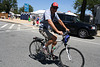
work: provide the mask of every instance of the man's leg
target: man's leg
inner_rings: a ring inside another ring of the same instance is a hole
[[[51,53],[53,60],[56,59],[58,59],[58,57],[53,54],[54,50],[53,48],[57,43],[56,39],[57,39],[56,35],[54,39],[53,37],[53,41],[51,49]]]
[[[53,34],[55,36],[52,37],[53,43],[52,41],[51,53],[53,53],[53,47],[57,44],[56,39],[57,41],[57,36]]]
[[[51,53],[53,52],[52,49],[56,44],[56,39],[58,38],[54,35],[52,36],[51,36],[50,40],[47,42],[43,48],[45,48],[45,49],[51,44],[52,44]],[[47,53],[46,50],[45,53]]]
[[[52,49],[54,45],[55,47],[56,43],[56,40],[57,38],[54,34],[53,37],[52,35],[50,39],[45,45],[45,47],[48,47],[51,43],[52,45]]]
[[[51,51],[52,55],[54,50],[53,49],[53,47],[58,43],[56,41],[52,43]]]
[[[47,37],[48,41],[45,45],[45,47],[47,47],[54,42],[57,38],[57,37],[47,30],[43,30],[45,31],[43,33],[45,34],[43,34],[46,39]]]
[[[52,43],[53,43],[53,40],[49,40],[45,45],[46,46],[43,46],[44,53],[47,54],[48,54],[47,49],[48,46]]]
[[[53,43],[53,40],[49,40],[45,45],[45,47],[49,47],[48,46]]]

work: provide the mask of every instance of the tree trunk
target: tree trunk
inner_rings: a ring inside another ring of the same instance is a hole
[[[81,7],[81,11],[80,20],[83,21],[84,21],[85,13],[87,2],[87,0],[83,0],[82,6]]]

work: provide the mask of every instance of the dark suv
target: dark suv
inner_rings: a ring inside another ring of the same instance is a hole
[[[97,33],[97,29],[95,25],[93,25],[87,24],[79,20],[76,16],[68,15],[64,13],[58,13],[59,16],[61,20],[62,20],[66,27],[70,29],[70,33],[73,34],[75,34],[82,38],[84,38],[90,36],[95,36]],[[55,26],[59,29],[57,30],[65,31],[65,29],[61,26],[57,20],[54,20],[54,22]]]

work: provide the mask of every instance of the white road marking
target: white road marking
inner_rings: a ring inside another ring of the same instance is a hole
[[[34,26],[33,29],[35,29]]]
[[[15,24],[13,24],[8,28],[11,29],[12,29]]]
[[[7,26],[9,24],[6,24],[1,27],[2,28],[3,28]]]
[[[20,26],[22,25],[18,25],[17,31],[18,30],[20,30]]]

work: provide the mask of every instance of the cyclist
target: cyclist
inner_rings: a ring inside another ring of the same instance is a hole
[[[56,57],[53,53],[53,47],[58,43],[56,42],[57,36],[53,33],[51,31],[52,29],[56,31],[58,34],[62,35],[63,33],[63,32],[58,30],[55,26],[53,22],[54,22],[54,19],[57,19],[60,24],[61,25],[66,29],[64,30],[68,30],[69,32],[69,30],[63,23],[57,14],[58,4],[59,3],[53,2],[51,5],[50,9],[46,10],[44,14],[43,13],[43,17],[40,23],[39,30],[39,31],[44,37],[48,39],[48,41],[43,47],[45,55],[46,54],[48,54],[46,49],[48,46],[48,45],[52,44],[51,51],[52,57],[55,58]]]

